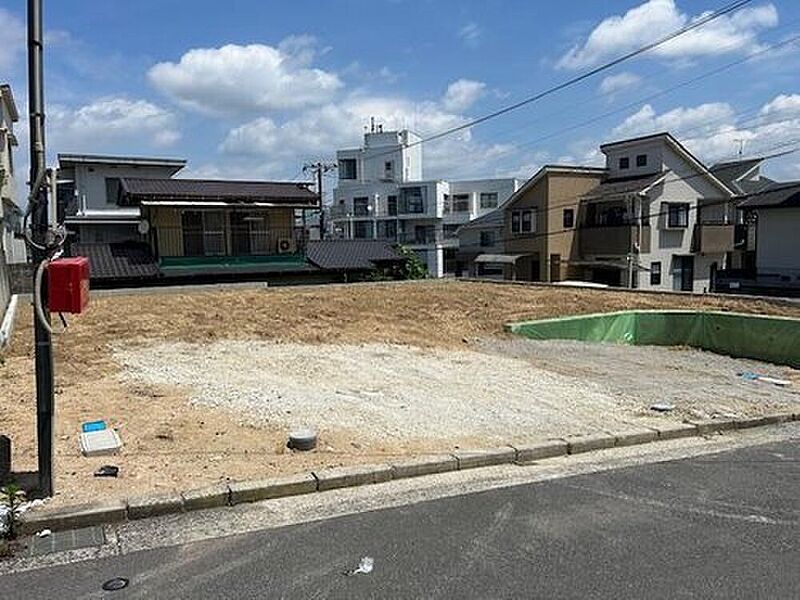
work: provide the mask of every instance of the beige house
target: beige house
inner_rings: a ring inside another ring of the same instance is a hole
[[[603,168],[553,165],[543,167],[526,182],[502,207],[502,229],[503,253],[479,254],[474,260],[477,274],[482,268],[494,272],[502,267],[506,279],[552,282],[574,278],[576,273],[571,264],[577,257],[576,232],[579,202],[581,197],[600,182],[605,172]]]

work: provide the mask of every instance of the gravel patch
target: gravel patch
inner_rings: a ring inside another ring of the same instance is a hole
[[[203,345],[184,343],[161,343],[137,349],[116,350],[114,357],[123,365],[128,377],[156,384],[175,384],[190,387],[192,403],[235,411],[252,423],[267,422],[293,426],[308,424],[320,429],[348,429],[376,438],[429,439],[476,437],[505,441],[512,437],[544,436],[595,430],[627,424],[640,407],[635,401],[605,392],[601,386],[531,365],[527,360],[472,351],[453,351],[384,344],[342,345],[312,345],[285,343],[222,341]]]
[[[619,430],[631,425],[652,425],[667,420],[753,415],[797,405],[799,378],[789,389],[746,380],[737,374],[747,370],[783,378],[798,376],[796,371],[754,361],[740,360],[691,349],[594,344],[579,342],[492,338],[478,341],[478,350],[422,349],[418,347],[377,343],[353,345],[321,345],[251,341],[219,341],[207,344],[157,343],[134,349],[118,347],[113,356],[122,364],[126,378],[153,384],[171,384],[188,388],[192,404],[226,409],[250,425],[270,424],[288,428],[309,425],[321,431],[347,431],[357,438],[380,440],[440,440],[477,439],[490,443]],[[658,415],[648,408],[655,402],[675,404],[675,411]]]
[[[800,401],[800,372],[787,367],[746,359],[739,359],[691,348],[680,347],[634,346],[606,343],[590,343],[567,340],[537,341],[521,338],[484,338],[479,345],[483,351],[526,361],[550,372],[565,374],[592,382],[611,395],[625,397],[643,407],[648,407],[655,402],[675,405],[675,416],[701,418],[716,416],[752,415],[797,406]],[[792,381],[787,388],[748,380],[739,375],[744,372],[752,372]]]

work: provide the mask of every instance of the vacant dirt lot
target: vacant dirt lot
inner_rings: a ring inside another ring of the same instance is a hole
[[[524,423],[514,434],[517,438],[529,429],[531,440],[552,435],[563,415],[583,415],[586,430],[605,419],[614,424],[653,417],[641,414],[642,400],[582,371],[576,376],[552,360],[506,344],[502,326],[509,321],[633,308],[701,308],[800,316],[800,307],[761,302],[612,293],[595,290],[538,288],[457,282],[414,283],[293,288],[247,289],[95,296],[87,314],[72,318],[69,330],[56,338],[57,392],[56,464],[58,504],[158,490],[191,488],[219,480],[270,476],[275,474],[492,443],[503,438],[506,423]],[[13,438],[15,471],[35,470],[35,410],[30,309],[22,307],[15,338],[0,368],[0,430]],[[80,422],[102,418],[119,431],[125,445],[121,455],[96,459],[81,458],[78,448]],[[294,454],[283,448],[288,424],[315,420],[315,410],[326,405],[327,394],[332,393],[330,419],[320,412],[321,449],[310,454]],[[760,403],[747,412],[793,400],[759,387]],[[122,476],[116,480],[94,478],[91,473],[102,464],[119,464]],[[420,396],[427,389],[448,403],[427,406]],[[417,380],[412,395],[392,394],[410,378]],[[442,435],[432,436],[422,426],[441,419]],[[268,408],[253,403],[254,395],[262,384]],[[303,373],[302,386],[288,376]],[[511,375],[498,379],[494,366]],[[376,364],[384,377],[371,377]],[[583,353],[579,347],[562,351]]]

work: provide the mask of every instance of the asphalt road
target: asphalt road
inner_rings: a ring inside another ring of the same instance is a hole
[[[576,598],[797,598],[800,587],[800,439],[682,460],[645,465],[447,498],[298,525],[9,575],[0,578],[0,598]],[[124,591],[102,593],[100,584],[114,576],[130,578],[130,586]],[[370,574],[346,575],[365,555],[374,558],[374,569]]]

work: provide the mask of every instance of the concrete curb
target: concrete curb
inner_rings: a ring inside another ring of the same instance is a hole
[[[800,420],[800,413],[779,413],[738,419],[717,419],[679,423],[665,423],[656,427],[643,427],[612,433],[604,433],[544,441],[539,443],[475,450],[460,450],[451,454],[403,460],[396,463],[333,468],[285,477],[213,485],[177,493],[147,495],[118,501],[31,512],[24,515],[19,527],[20,534],[31,534],[44,529],[55,531],[93,526],[149,517],[246,503],[342,488],[373,484],[425,475],[505,464],[525,465],[539,460],[617,447],[623,447],[693,436],[706,436],[724,431],[774,425]]]

